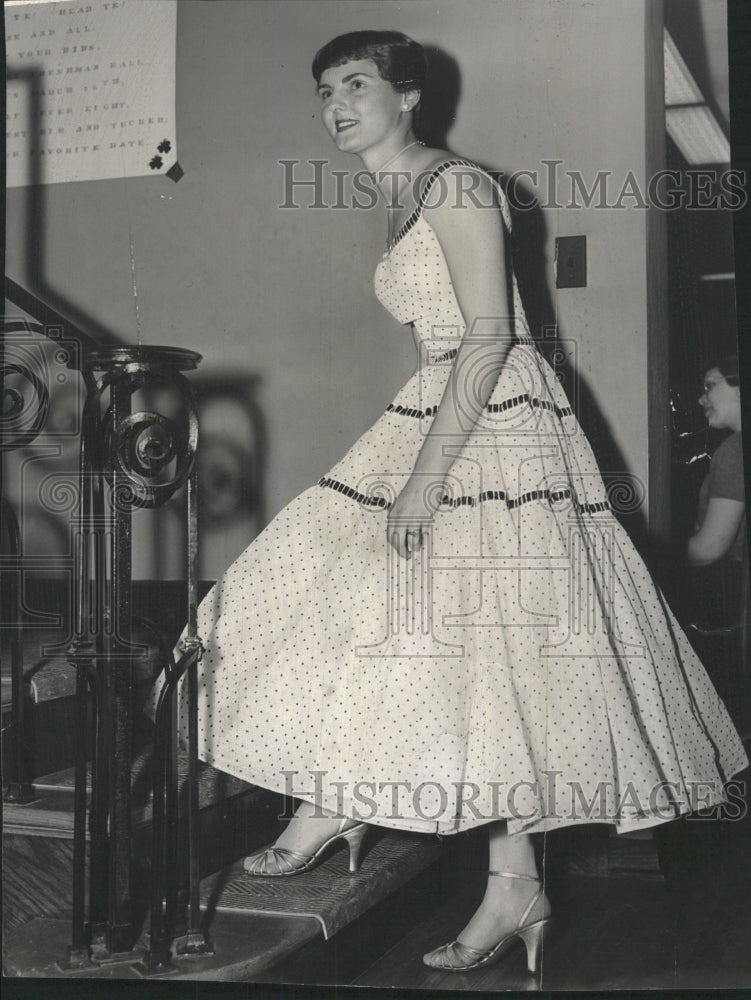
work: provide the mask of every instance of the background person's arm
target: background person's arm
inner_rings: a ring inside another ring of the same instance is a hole
[[[745,504],[739,501],[722,497],[711,497],[708,503],[706,514],[699,530],[688,540],[687,555],[689,563],[695,566],[708,565],[722,558],[731,548],[739,530],[745,511]]]

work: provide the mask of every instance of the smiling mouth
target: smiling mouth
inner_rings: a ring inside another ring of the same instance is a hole
[[[352,128],[359,123],[357,120],[349,119],[344,119],[336,122],[336,129],[337,133],[343,132]]]

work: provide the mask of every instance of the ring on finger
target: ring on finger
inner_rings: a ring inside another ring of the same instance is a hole
[[[419,549],[422,543],[422,529],[407,529],[405,533],[405,547],[408,552],[414,551],[410,540],[412,536],[417,536],[418,539],[416,548]]]

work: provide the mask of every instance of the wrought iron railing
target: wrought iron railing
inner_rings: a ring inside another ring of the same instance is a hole
[[[143,960],[146,972],[167,970],[176,954],[205,953],[211,949],[200,927],[198,847],[197,666],[203,649],[197,631],[197,487],[195,461],[198,438],[198,413],[194,390],[183,372],[195,369],[202,357],[189,350],[157,346],[103,347],[34,296],[6,278],[6,297],[39,322],[28,327],[41,335],[51,326],[78,346],[68,354],[68,366],[80,372],[85,390],[81,428],[73,573],[74,580],[72,641],[64,652],[76,671],[76,747],[75,751],[72,938],[65,966],[74,969],[133,955],[141,931],[133,894],[133,844],[131,788],[134,676],[133,663],[144,647],[133,641],[132,588],[132,515],[137,509],[162,507],[186,489],[186,549],[187,623],[177,662],[156,626],[143,622],[156,633],[164,664],[154,729],[152,843],[150,882],[150,941]],[[5,800],[20,803],[32,794],[24,709],[19,582],[22,571],[21,533],[7,504],[12,561],[10,595],[16,617],[12,650],[12,771]],[[179,683],[187,682],[187,852],[178,849],[177,704]],[[29,444],[42,428],[50,400],[46,385],[36,385],[40,415],[16,442],[6,435],[5,445]],[[170,417],[154,408],[134,409],[134,395],[150,396],[167,392],[173,403]],[[180,902],[188,898],[187,934],[176,944]],[[5,357],[2,371],[33,379],[33,372],[19,371],[17,363]],[[4,414],[23,407],[23,400],[12,392],[4,401]],[[87,833],[91,849],[87,865]]]

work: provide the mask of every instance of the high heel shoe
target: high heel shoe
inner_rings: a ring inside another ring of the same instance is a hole
[[[243,866],[248,874],[261,877],[278,877],[289,876],[309,871],[321,862],[328,849],[340,840],[346,842],[349,848],[349,874],[356,874],[359,869],[361,848],[368,829],[367,824],[361,822],[344,830],[344,825],[348,822],[348,818],[344,816],[336,833],[330,837],[310,856],[294,850],[273,845],[245,858]]]
[[[532,899],[523,912],[516,929],[507,934],[491,949],[480,950],[456,941],[446,944],[423,956],[423,962],[428,966],[442,971],[463,972],[487,966],[499,960],[509,949],[516,939],[521,939],[526,947],[528,971],[533,974],[538,970],[544,932],[550,923],[550,916],[526,924],[526,920],[543,894],[543,888],[541,884]],[[502,871],[489,871],[488,875],[540,882],[537,877]]]

